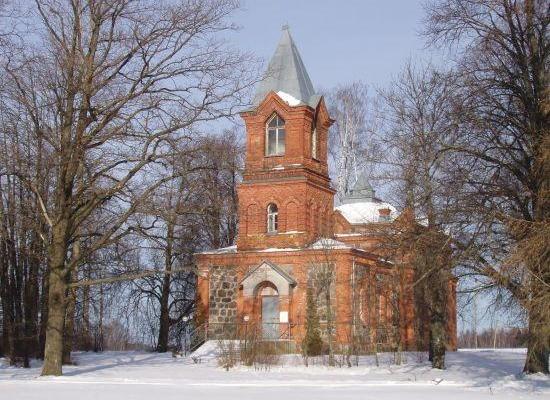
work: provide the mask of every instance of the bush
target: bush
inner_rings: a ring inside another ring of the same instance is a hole
[[[223,368],[227,371],[232,368],[238,363],[239,359],[239,354],[238,349],[237,342],[233,340],[219,340],[217,347],[217,357],[218,365]]]
[[[312,288],[308,287],[306,295],[307,302],[306,309],[306,318],[305,335],[302,341],[302,352],[307,364],[308,357],[318,356],[322,354],[323,343],[321,338],[319,324],[319,320],[317,312],[317,305],[314,297]]]

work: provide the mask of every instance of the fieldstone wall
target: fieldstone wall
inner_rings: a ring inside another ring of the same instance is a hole
[[[210,266],[209,293],[209,338],[214,339],[232,339],[237,330],[237,306],[238,280],[236,268],[224,266]]]

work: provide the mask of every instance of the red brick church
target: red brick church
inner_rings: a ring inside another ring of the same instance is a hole
[[[266,77],[259,86],[251,109],[241,114],[246,124],[246,159],[243,179],[238,188],[239,206],[239,232],[235,246],[208,251],[196,255],[198,274],[197,313],[201,323],[206,324],[211,335],[222,336],[246,326],[258,326],[264,339],[299,342],[304,332],[306,312],[306,288],[312,287],[316,297],[321,325],[331,323],[336,340],[345,344],[355,334],[374,342],[390,342],[398,337],[405,348],[413,349],[419,345],[418,336],[426,334],[410,288],[414,272],[410,266],[396,267],[398,260],[381,257],[384,239],[380,228],[399,222],[401,217],[393,206],[377,198],[374,191],[365,178],[361,177],[341,205],[334,207],[335,190],[331,186],[327,162],[327,145],[328,131],[332,122],[323,98],[316,94],[296,46],[287,28],[283,28],[282,38],[269,65]],[[447,329],[449,348],[456,349],[456,294],[454,282],[450,282]]]

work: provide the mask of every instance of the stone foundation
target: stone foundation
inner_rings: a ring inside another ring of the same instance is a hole
[[[237,305],[238,277],[235,267],[219,266],[212,266],[210,269],[209,292],[209,331],[208,335],[210,339],[223,338],[231,338],[236,330],[237,316]]]

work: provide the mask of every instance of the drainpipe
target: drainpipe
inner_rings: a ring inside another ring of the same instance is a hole
[[[356,267],[355,256],[353,256],[352,266],[351,287],[352,302],[351,307],[352,305],[352,336],[355,335],[356,311],[356,289],[355,291],[356,279],[355,275],[356,273]]]

